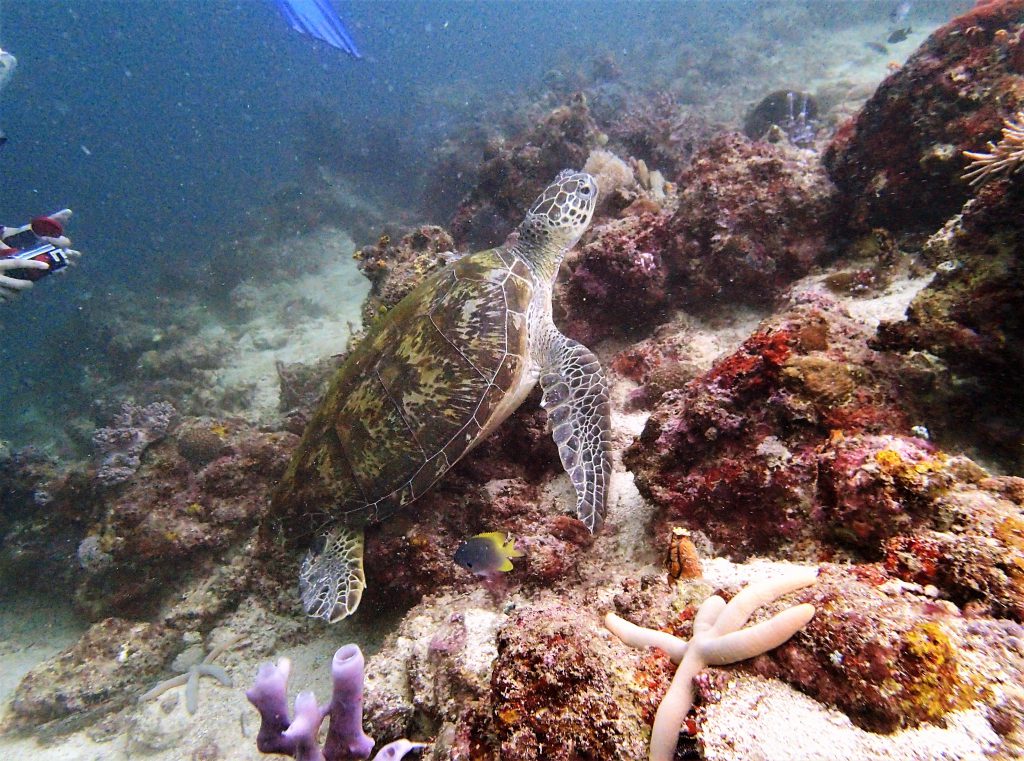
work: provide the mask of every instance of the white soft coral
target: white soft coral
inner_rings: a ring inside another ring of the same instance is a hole
[[[748,628],[742,628],[756,609],[786,594],[814,583],[818,570],[809,568],[777,578],[748,585],[728,602],[716,595],[709,597],[699,608],[693,621],[693,637],[687,642],[668,633],[637,626],[609,612],[604,620],[608,629],[628,645],[635,647],[657,647],[665,651],[678,667],[670,686],[658,709],[652,730],[649,757],[650,761],[672,761],[680,730],[693,702],[693,678],[706,666],[731,664],[766,652],[784,643],[805,626],[816,611],[811,604],[802,604],[787,609],[766,620]]]
[[[977,186],[983,184],[993,177],[1001,175],[1013,175],[1024,166],[1024,111],[1020,111],[1015,117],[1006,120],[1002,129],[1002,137],[998,144],[987,143],[989,153],[964,151],[963,156],[973,161],[961,177],[973,186]]]

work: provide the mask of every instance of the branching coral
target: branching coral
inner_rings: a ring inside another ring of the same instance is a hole
[[[963,155],[973,161],[961,177],[973,186],[979,186],[995,176],[1016,174],[1024,165],[1024,111],[1018,111],[1014,118],[1006,120],[1002,129],[1002,137],[998,144],[987,143],[989,153],[963,151]]]
[[[605,626],[626,644],[635,647],[657,647],[665,651],[678,666],[670,686],[658,709],[652,728],[649,761],[671,761],[674,756],[680,730],[693,702],[693,680],[702,669],[709,665],[727,665],[762,654],[784,643],[805,626],[816,611],[811,604],[802,604],[787,609],[766,620],[748,628],[742,628],[756,609],[783,595],[814,583],[817,575],[817,569],[805,569],[798,572],[774,579],[750,584],[728,602],[716,595],[709,597],[699,608],[693,621],[693,636],[688,643],[668,633],[637,626],[611,613],[606,615]]]

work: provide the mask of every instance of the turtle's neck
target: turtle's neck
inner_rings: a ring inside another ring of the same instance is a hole
[[[526,263],[539,281],[547,280],[552,281],[557,273],[560,264],[565,255],[578,241],[578,237],[567,236],[564,231],[545,231],[540,233],[520,225],[509,237],[505,244],[508,250]]]
[[[509,247],[510,252],[524,261],[534,274],[538,281],[553,280],[564,256],[568,249],[564,246],[553,244],[542,246],[523,246],[518,243]]]

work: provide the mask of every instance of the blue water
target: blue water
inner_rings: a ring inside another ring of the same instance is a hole
[[[551,26],[552,6],[499,3],[472,5],[465,3],[346,3],[341,11],[368,58],[359,62],[287,29],[270,3],[193,0],[126,2],[8,1],[3,4],[2,45],[19,57],[19,69],[3,97],[2,121],[11,141],[0,156],[4,180],[0,211],[7,220],[70,204],[78,213],[73,230],[81,246],[135,272],[152,256],[200,255],[206,236],[222,231],[226,222],[296,173],[294,142],[299,110],[315,98],[354,121],[390,114],[403,118],[422,88],[455,76],[500,96],[502,89],[515,89],[539,75],[563,49],[586,49],[588,35],[604,46],[614,46],[614,36],[629,37],[618,18],[626,5],[579,4],[565,10],[566,23]],[[650,17],[656,4],[638,11]]]

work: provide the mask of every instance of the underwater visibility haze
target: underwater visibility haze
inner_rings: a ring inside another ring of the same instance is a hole
[[[1024,171],[1024,0],[749,0],[462,2],[326,0],[0,0],[0,726],[0,758],[52,761],[321,759],[835,761],[1024,759],[1024,328]]]

